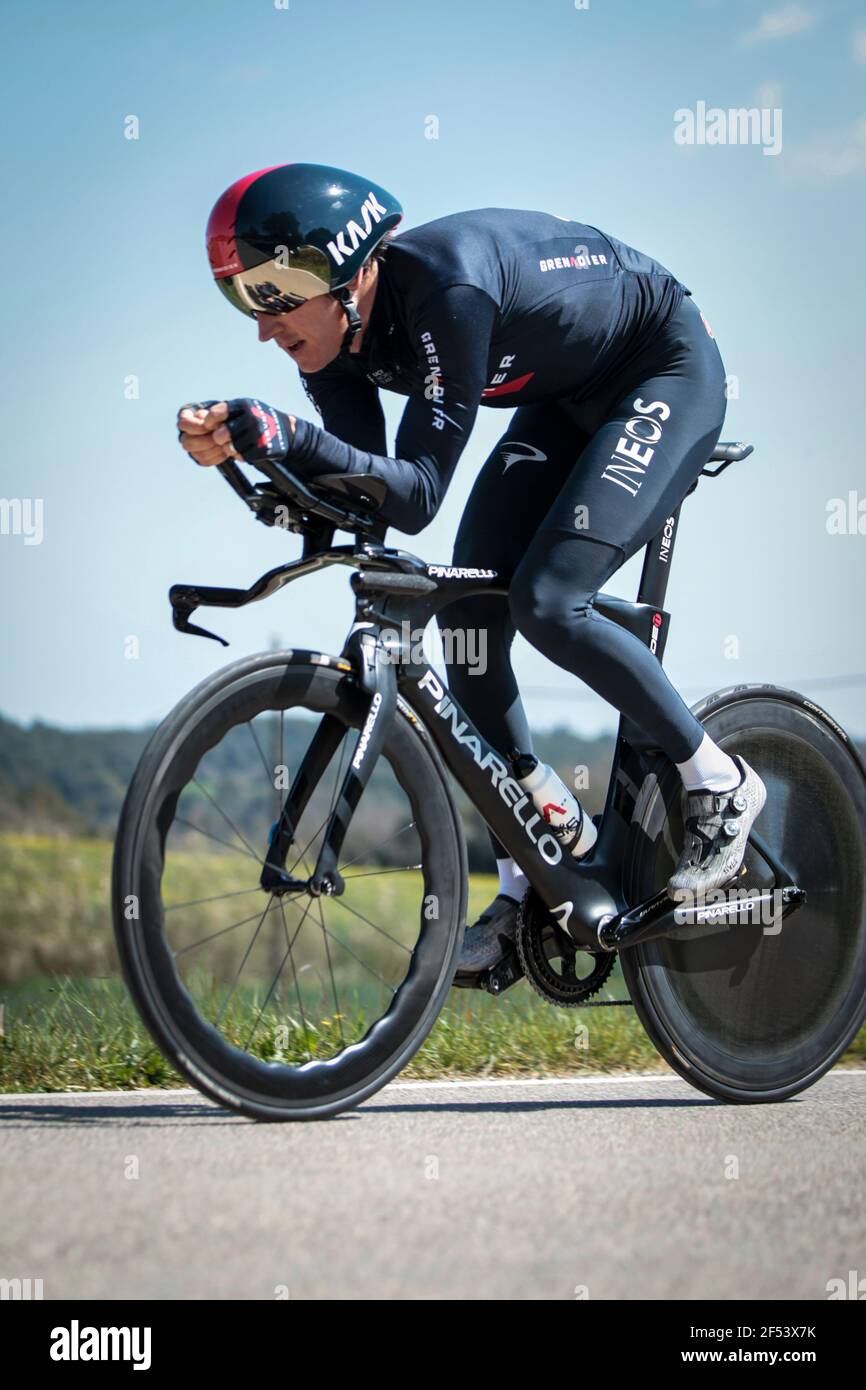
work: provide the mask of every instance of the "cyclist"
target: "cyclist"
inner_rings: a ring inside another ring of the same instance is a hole
[[[458,530],[452,563],[494,568],[509,585],[509,598],[480,596],[453,604],[439,616],[442,627],[487,629],[486,671],[450,665],[449,683],[478,729],[496,749],[531,751],[531,738],[509,657],[515,630],[640,726],[678,767],[683,783],[684,846],[668,890],[701,894],[732,879],[742,863],[749,831],[764,804],[766,788],[742,758],[728,755],[706,735],[646,645],[593,608],[593,598],[619,567],[657,533],[695,480],[719,438],[725,411],[724,368],[712,332],[684,286],[661,264],[589,225],[541,212],[491,208],[449,215],[393,237],[403,211],[393,195],[367,179],[328,166],[293,164],[258,171],[234,183],[216,202],[207,227],[208,252],[216,284],[234,306],[257,321],[260,341],[273,342],[295,362],[324,429],[248,397],[180,410],[180,441],[198,464],[277,458],[310,483],[325,484],[371,506],[387,524],[414,535],[436,516],[481,404],[517,412],[478,474]],[[500,893],[467,933],[459,972],[472,975],[496,963],[514,930],[527,878],[494,837]],[[409,397],[389,456],[379,388]]]

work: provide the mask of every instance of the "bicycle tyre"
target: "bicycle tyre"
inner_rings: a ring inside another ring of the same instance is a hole
[[[467,889],[466,849],[460,821],[441,760],[419,720],[401,699],[388,731],[383,754],[411,803],[423,852],[424,892],[438,897],[438,916],[434,922],[419,922],[419,938],[407,974],[386,1014],[372,1025],[363,1038],[334,1060],[293,1066],[257,1058],[235,1047],[198,1013],[179,976],[166,939],[161,879],[165,840],[181,791],[206,750],[214,747],[225,732],[256,712],[286,709],[335,714],[349,728],[359,728],[368,706],[343,660],[316,652],[270,652],[241,660],[202,682],[175,707],[151,737],[130,784],[119,821],[112,872],[113,923],[123,975],[138,1012],[162,1053],[179,1072],[208,1097],[244,1115],[265,1120],[322,1119],[361,1103],[401,1070],[423,1043],[448,995],[462,941]],[[136,902],[138,915],[130,920],[128,903]]]

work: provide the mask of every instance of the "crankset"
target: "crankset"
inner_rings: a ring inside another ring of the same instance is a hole
[[[547,1001],[562,1007],[579,1007],[598,992],[610,975],[616,960],[616,953],[612,951],[594,953],[578,947],[552,917],[535,892],[530,890],[524,899],[519,910],[515,941],[519,961],[532,988]]]

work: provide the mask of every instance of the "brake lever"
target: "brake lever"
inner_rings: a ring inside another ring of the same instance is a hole
[[[216,641],[225,647],[229,646],[228,641],[217,634],[190,622],[189,616],[193,608],[188,608],[185,604],[174,599],[170,592],[170,599],[172,604],[173,626],[180,632],[195,635],[199,635]]]
[[[214,640],[225,647],[229,646],[228,640],[222,638],[217,634],[202,627],[187,621],[175,621],[175,626],[178,631],[193,635],[197,635]]]

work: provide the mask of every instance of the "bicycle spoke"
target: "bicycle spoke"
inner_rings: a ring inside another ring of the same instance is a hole
[[[309,878],[311,871],[307,859],[307,852],[317,837],[321,832],[327,823],[329,816],[326,816],[324,820],[320,823],[316,831],[311,835],[306,844],[287,872],[293,874],[299,863],[303,860],[305,869]]]
[[[251,1030],[244,1043],[244,1049],[248,1048],[278,982],[286,961],[292,954],[292,947],[310,907],[305,910],[294,937],[289,941],[282,900],[279,901],[287,943],[287,950],[280,963]],[[298,1000],[306,1037],[307,1030],[299,990],[298,993]],[[295,981],[297,989],[297,977],[295,973]],[[313,1056],[310,1052],[310,1061]]]
[[[243,849],[238,846],[223,840],[217,836],[181,816],[175,816],[175,824],[185,825],[226,848],[247,857],[253,857],[259,864],[264,863],[250,850]]]
[[[208,790],[197,778],[193,777],[192,782],[208,799],[214,807],[214,808],[223,818],[237,837],[253,857],[258,858],[250,845],[228,816],[222,809]]]
[[[206,904],[252,893],[261,892],[261,888],[257,885],[250,888],[230,892],[187,902],[174,904],[166,904],[162,907],[164,912],[176,911],[185,908]]]
[[[386,874],[401,873],[420,870],[424,867],[419,863],[395,868],[365,871],[343,876],[348,880],[364,877],[379,876]]]
[[[342,1013],[340,1007],[328,937],[324,924],[324,917],[322,912],[321,899],[317,899],[317,904],[322,935],[334,998],[335,1012],[342,1046],[345,1047],[345,1040],[342,1023]]]
[[[309,1040],[310,1029],[308,1027],[302,1001],[292,946],[309,911],[309,906],[305,911],[298,929],[288,946],[301,1021],[304,1032],[304,1036],[307,1041],[307,1048],[309,1059],[313,1060],[312,1051]],[[283,921],[286,937],[288,942],[288,929],[285,919],[285,913],[283,910]]]
[[[416,823],[413,819],[393,834],[378,847],[382,849],[408,830],[414,827]],[[352,859],[345,861],[340,867],[341,872],[363,857],[363,851]]]
[[[229,926],[221,929],[195,942],[181,948],[173,952],[175,959],[198,946],[203,945],[224,935],[240,926],[246,925],[257,918],[258,912]],[[273,899],[265,910],[265,913],[269,912],[274,905]]]
[[[246,726],[249,730],[256,748],[260,757],[269,783],[273,785],[275,779],[273,771],[269,769],[267,761],[251,720],[247,720]]]
[[[411,948],[407,947],[383,929],[371,921],[361,913],[342,901],[340,897],[333,897],[330,900],[354,915],[378,932],[393,944],[410,955],[413,953]]]
[[[220,1022],[237,985],[245,964],[257,939],[263,923],[267,914],[270,910],[273,903],[273,895],[270,896],[269,902],[259,918],[258,924],[249,943],[239,966],[230,990],[217,1017],[216,1024]]]
[[[367,971],[372,975],[393,995],[397,992],[396,988],[387,981],[371,966],[367,962],[363,960],[338,936],[329,930],[323,923],[323,932],[332,939],[339,945],[350,955]]]

